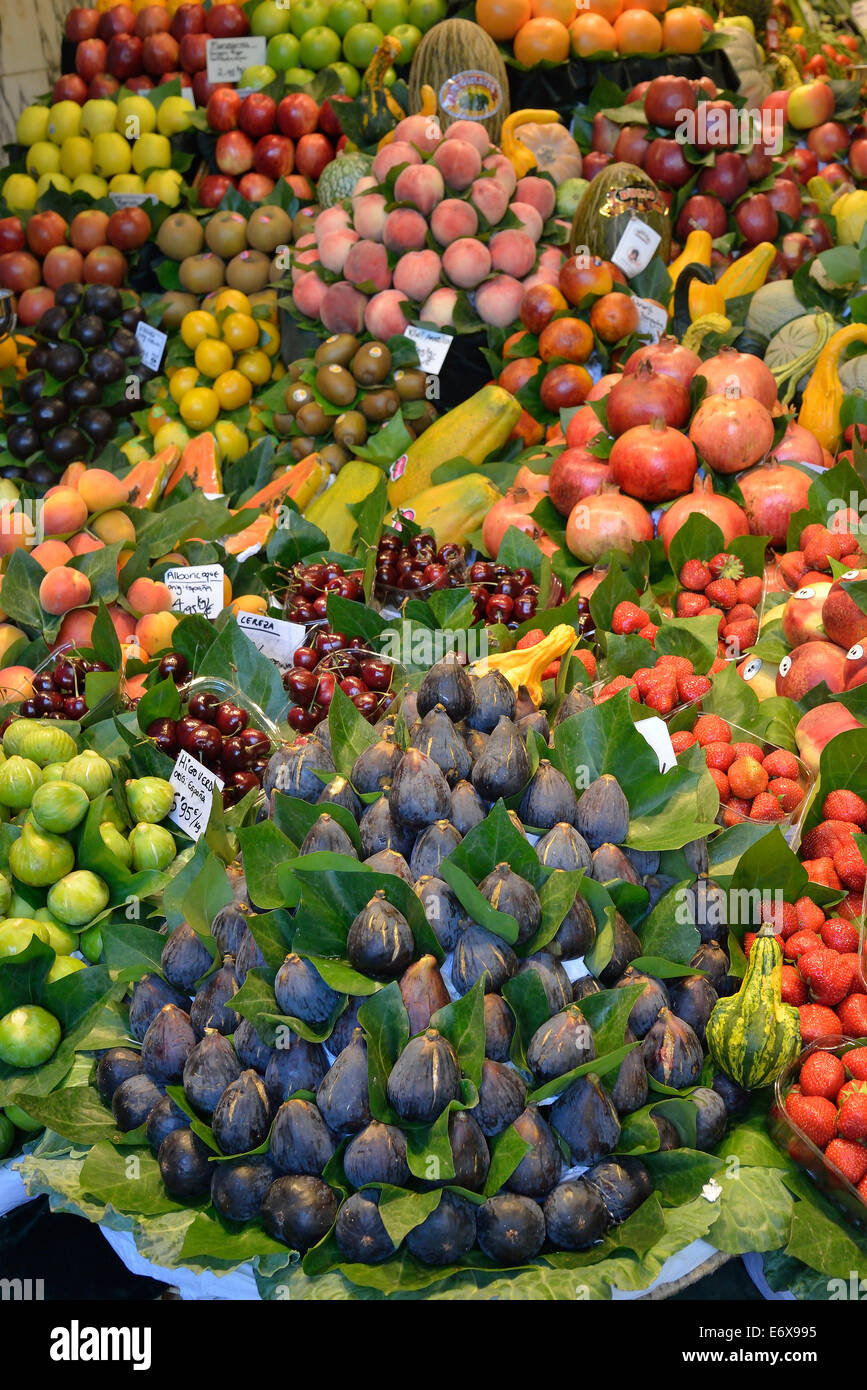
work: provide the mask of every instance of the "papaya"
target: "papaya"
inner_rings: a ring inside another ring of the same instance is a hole
[[[427,487],[418,497],[410,497],[395,513],[396,521],[401,513],[434,535],[438,547],[447,543],[464,544],[469,536],[481,526],[492,506],[500,500],[501,494],[491,481],[480,473],[469,473],[445,483]]]
[[[304,517],[326,534],[332,549],[345,554],[350,553],[357,526],[356,521],[349,509],[350,505],[364,500],[374,489],[382,476],[382,471],[374,465],[360,460],[351,460],[342,467],[331,487],[314,499],[304,510]]]
[[[225,538],[224,547],[228,554],[236,555],[241,554],[255,546],[260,548],[267,544],[275,528],[274,520],[269,514],[263,513],[256,518],[252,523],[241,531]]]
[[[430,487],[435,470],[456,457],[466,458],[471,465],[478,467],[489,457],[505,445],[522,414],[522,408],[515,398],[497,384],[489,384],[446,414],[441,416],[412,443],[404,456],[390,466],[388,498],[391,507],[401,506]]]
[[[124,480],[129,490],[129,505],[148,510],[153,510],[160,496],[167,476],[176,466],[180,457],[178,446],[170,445],[151,458],[144,459],[134,466]]]
[[[273,532],[278,503],[285,498],[292,499],[302,511],[324,486],[331,472],[318,453],[311,453],[297,463],[242,504],[241,510],[260,507],[269,509],[245,528],[226,540],[225,547],[229,554],[240,554],[253,546],[264,546]]]
[[[216,450],[216,442],[213,434],[206,432],[191,439],[185,446],[180,460],[171,475],[164,491],[164,495],[169,495],[184,476],[189,476],[194,486],[205,493],[214,495],[222,492],[222,478]]]

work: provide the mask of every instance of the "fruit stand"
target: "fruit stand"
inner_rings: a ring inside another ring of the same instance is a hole
[[[779,4],[667,5],[665,0],[379,0],[101,1],[68,9],[47,65],[44,93],[18,111],[0,177],[0,1247],[4,1275],[71,1216],[100,1230],[119,1280],[146,1278],[190,1301],[655,1300],[680,1295],[833,1302],[867,1271],[867,150],[865,39],[849,10]]]

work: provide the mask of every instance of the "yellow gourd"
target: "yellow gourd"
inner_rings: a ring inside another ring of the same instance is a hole
[[[813,433],[822,445],[833,453],[839,444],[841,432],[840,412],[844,396],[844,390],[839,378],[839,367],[841,358],[848,345],[857,342],[867,343],[867,324],[853,323],[833,334],[819,355],[802,399],[799,424]]]
[[[679,276],[688,264],[698,264],[710,268],[711,263],[712,241],[710,234],[706,230],[696,229],[689,233],[681,253],[668,267],[669,275],[671,279],[671,297],[669,303],[669,314],[674,313],[674,294]]]
[[[765,283],[776,253],[776,247],[771,242],[762,242],[735,261],[726,269],[717,281],[717,286],[721,291],[726,301],[743,295],[752,293]]]
[[[568,624],[556,625],[540,642],[531,647],[518,649],[509,652],[489,655],[473,667],[475,674],[483,674],[489,670],[499,670],[516,692],[523,684],[536,705],[540,705],[542,701],[541,674],[552,661],[562,656],[574,645],[576,638],[575,630]]]
[[[536,156],[517,136],[517,127],[530,124],[540,125],[560,123],[559,113],[549,109],[526,109],[510,114],[503,124],[501,135],[501,150],[512,164],[517,178],[523,177],[536,167]]]
[[[709,284],[694,278],[688,285],[688,303],[690,319],[693,323],[710,314],[725,314],[725,298],[717,283]]]

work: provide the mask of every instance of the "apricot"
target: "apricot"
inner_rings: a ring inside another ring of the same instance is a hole
[[[480,176],[482,165],[481,156],[475,146],[464,140],[454,139],[442,143],[434,153],[433,162],[448,187],[457,191],[464,191]]]
[[[319,260],[325,269],[333,273],[342,273],[350,248],[360,239],[355,231],[347,229],[342,229],[319,240]]]
[[[160,557],[156,563],[161,565],[166,564],[176,567],[180,566],[185,567],[189,565],[189,561],[181,554],[177,552],[170,552]]]
[[[502,221],[509,204],[509,192],[506,186],[496,178],[485,177],[477,180],[472,184],[470,194],[471,202],[493,227]]]
[[[60,616],[87,603],[91,594],[91,584],[86,575],[68,567],[50,570],[44,577],[39,588],[39,602],[44,611],[53,615]]]
[[[230,606],[232,613],[247,612],[257,614],[265,614],[267,610],[267,601],[263,596],[252,594],[243,594],[232,600]]]
[[[382,340],[403,333],[408,324],[400,306],[407,298],[396,289],[389,289],[380,292],[371,298],[367,304],[364,313],[364,327],[375,337]]]
[[[350,247],[343,266],[343,273],[347,281],[354,285],[371,284],[376,292],[388,288],[391,282],[391,272],[385,247],[378,241],[363,239],[357,241]]]
[[[129,490],[125,482],[106,470],[95,468],[87,468],[79,481],[78,490],[87,507],[89,513],[123,506],[128,500]]]
[[[66,614],[61,624],[53,649],[70,644],[75,647],[85,647],[90,645],[93,627],[96,617],[96,609],[76,609]]]
[[[84,531],[80,531],[69,537],[67,544],[73,555],[80,555],[104,548],[105,542]]]
[[[403,293],[410,299],[417,303],[427,299],[439,283],[441,270],[440,258],[434,250],[426,249],[422,251],[407,253],[399,261],[395,267],[393,277],[394,288]]]
[[[534,241],[525,231],[516,229],[505,229],[494,234],[489,243],[492,268],[520,280],[534,268],[536,257],[536,246]]]
[[[65,542],[55,539],[49,539],[36,546],[31,552],[33,557],[46,572],[56,567],[64,565],[73,558],[73,552]]]
[[[169,612],[148,613],[140,619],[136,626],[136,638],[150,657],[171,647],[172,635],[178,621],[177,615]]]
[[[91,523],[92,528],[99,538],[107,544],[120,543],[134,545],[136,540],[135,528],[131,520],[123,512],[116,510],[109,510],[94,518]]]
[[[85,472],[87,467],[85,463],[81,462],[74,462],[68,465],[61,476],[60,485],[64,487],[74,488],[77,490],[79,481]]]
[[[13,502],[0,509],[0,555],[5,556],[20,548],[29,548],[35,535],[35,528],[29,516],[22,511],[16,509]]]
[[[346,281],[339,281],[327,287],[320,301],[319,316],[328,333],[347,333],[358,334],[362,329],[367,298],[364,294]]]
[[[483,322],[496,327],[505,328],[517,319],[525,288],[520,281],[509,275],[502,274],[493,277],[480,286],[476,293],[476,309]]]
[[[382,239],[387,249],[399,254],[409,251],[423,249],[426,243],[427,225],[420,213],[410,208],[397,208],[388,214],[382,227]]]
[[[86,502],[74,487],[59,487],[46,497],[43,506],[42,520],[44,533],[48,536],[67,536],[79,531],[87,520],[88,510]]]
[[[123,643],[131,639],[135,631],[136,619],[125,609],[116,604],[111,604],[107,608],[120,643]]]
[[[483,281],[491,271],[491,254],[485,245],[474,238],[460,238],[445,249],[443,256],[443,268],[448,278],[455,286],[465,289],[473,289]]]
[[[33,695],[32,678],[34,673],[31,668],[20,665],[12,665],[0,669],[0,696],[4,701],[28,698]]]
[[[476,210],[471,203],[458,199],[445,199],[435,208],[430,220],[431,231],[436,241],[443,246],[448,245],[460,238],[474,236],[478,229],[478,216]]]
[[[378,242],[382,239],[382,231],[386,218],[386,203],[383,195],[376,193],[366,193],[361,196],[356,195],[352,200],[354,226],[361,238]]]
[[[167,611],[171,608],[172,596],[170,591],[164,583],[143,576],[133,581],[127,593],[127,600],[134,613],[141,615]]]
[[[145,684],[147,677],[147,673],[140,673],[140,674],[123,679],[122,687],[124,695],[131,701],[138,701],[145,693]]]
[[[417,165],[422,163],[420,155],[414,146],[405,141],[395,140],[378,151],[374,159],[372,167],[372,175],[377,183],[383,183],[389,171],[401,165]]]
[[[408,166],[398,174],[394,187],[394,197],[397,202],[408,202],[425,215],[429,215],[445,195],[445,187],[442,174],[433,164]]]
[[[451,326],[453,322],[453,316],[458,294],[454,289],[443,287],[435,290],[422,306],[419,312],[420,321],[433,324],[440,328]]]
[[[129,662],[135,660],[143,662],[147,662],[149,658],[149,654],[146,650],[134,636],[129,640],[121,643],[121,665],[124,669]]]
[[[549,180],[536,176],[528,175],[518,180],[516,187],[517,199],[536,208],[544,222],[553,215],[556,204],[556,192],[553,184]]]

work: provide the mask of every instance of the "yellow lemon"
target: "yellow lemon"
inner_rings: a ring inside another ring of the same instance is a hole
[[[251,315],[232,311],[221,323],[221,331],[223,339],[234,352],[248,350],[256,346],[259,340],[259,328],[257,322]]]
[[[171,207],[177,206],[181,199],[181,194],[183,175],[176,169],[153,170],[147,177],[145,184],[145,191],[156,195],[160,202]]]
[[[106,178],[128,173],[131,167],[131,151],[127,142],[117,131],[98,132],[93,139],[93,171]]]
[[[84,191],[92,200],[97,200],[107,196],[108,192],[108,185],[104,179],[92,173],[78,174],[72,181],[72,192]]]
[[[135,142],[132,152],[132,165],[136,173],[143,174],[155,169],[168,169],[171,164],[171,143],[165,135],[149,133],[140,136]]]
[[[250,314],[251,310],[250,300],[244,293],[236,289],[224,288],[217,292],[215,296],[213,306],[216,314],[227,309],[244,314]]]
[[[68,137],[78,135],[81,129],[82,109],[76,101],[67,100],[53,104],[49,109],[49,119],[46,132],[48,138],[59,146]]]
[[[221,461],[234,462],[245,456],[249,449],[249,443],[246,435],[234,422],[225,420],[218,420],[214,428],[218,451]]]
[[[161,104],[156,114],[157,130],[167,136],[187,130],[191,123],[192,114],[195,108],[187,99],[181,96],[172,96],[165,99]]]
[[[203,376],[213,379],[230,370],[233,364],[233,354],[229,345],[220,340],[206,338],[196,346],[194,357],[196,367]]]
[[[138,174],[120,173],[113,176],[110,180],[108,186],[109,193],[144,193],[144,182]]]
[[[232,411],[241,408],[250,401],[252,394],[252,384],[247,377],[237,370],[225,370],[214,380],[214,389],[221,408],[228,411]]]
[[[193,310],[184,315],[180,327],[182,341],[189,349],[194,349],[206,338],[219,339],[219,326],[215,316],[203,310]]]
[[[156,114],[153,104],[140,94],[122,98],[115,107],[113,103],[113,119],[110,127],[129,140],[136,140],[142,135],[154,131],[156,124]]]
[[[206,429],[216,421],[220,410],[220,402],[215,391],[207,387],[196,387],[186,393],[179,405],[181,416],[186,424],[197,430]]]
[[[173,400],[178,404],[187,391],[198,385],[199,373],[195,366],[180,367],[172,376],[169,386],[169,392]]]
[[[263,385],[271,379],[271,361],[265,352],[258,350],[242,353],[236,360],[235,367],[253,384],[259,386]]]
[[[72,184],[70,179],[60,172],[50,172],[42,175],[37,181],[36,192],[37,199],[50,189],[54,189],[66,193],[72,193]]]
[[[27,152],[25,161],[27,173],[37,179],[46,173],[58,172],[60,170],[61,152],[59,147],[50,141],[39,141],[30,147]]]
[[[50,114],[49,108],[45,106],[32,105],[26,107],[19,116],[16,126],[16,143],[25,146],[29,146],[39,141],[46,140]]]
[[[93,147],[91,140],[83,136],[73,136],[66,139],[60,149],[60,168],[65,175],[74,181],[78,176],[90,174],[92,170]]]
[[[182,450],[190,439],[190,434],[183,424],[176,420],[170,420],[160,426],[153,438],[153,447],[156,452],[173,445]]]
[[[86,136],[93,137],[99,133],[109,132],[115,130],[116,107],[114,101],[107,99],[90,99],[84,103],[81,109],[81,130]]]

